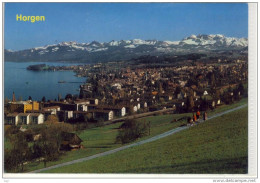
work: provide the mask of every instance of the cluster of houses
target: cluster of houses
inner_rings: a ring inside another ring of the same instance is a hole
[[[122,117],[130,114],[134,114],[142,110],[142,112],[151,112],[164,109],[171,108],[176,108],[176,109],[184,107],[186,102],[186,94],[181,94],[177,95],[178,99],[173,99],[173,97],[166,95],[162,95],[167,102],[163,104],[159,105],[155,105],[151,102],[146,102],[144,98],[142,100],[139,98],[135,99],[131,99],[127,102],[125,101],[119,105],[114,105],[100,104],[98,99],[94,99],[90,98],[84,99],[56,101],[41,102],[33,101],[13,101],[8,103],[7,106],[9,112],[5,114],[5,124],[13,125],[32,124],[42,124],[47,120],[49,115],[56,115],[60,122],[71,122],[77,120],[86,121],[86,116],[88,120],[105,121],[111,120],[115,118]],[[156,94],[151,96],[151,100],[146,101],[156,101]]]
[[[6,106],[9,112],[5,114],[5,123],[10,125],[27,124],[40,124],[47,120],[49,115],[56,115],[60,121],[68,122],[71,119],[77,119],[81,117],[85,117],[86,115],[90,115],[90,118],[98,119],[102,119],[105,121],[113,119],[114,115],[121,116],[125,116],[125,108],[117,106],[102,106],[98,105],[98,99],[85,99],[83,100],[77,100],[72,102],[60,101],[59,102],[53,101],[46,102],[28,101],[20,101],[16,102],[16,101],[9,102]],[[27,107],[29,106],[35,106],[33,107]]]
[[[93,81],[80,86],[80,97],[63,99],[56,101],[41,102],[35,101],[16,101],[13,93],[13,100],[5,105],[5,123],[14,125],[23,124],[39,124],[43,123],[47,120],[49,115],[56,115],[60,122],[71,122],[80,121],[82,122],[91,120],[100,121],[107,121],[137,113],[150,112],[171,108],[175,108],[178,113],[188,106],[191,99],[195,106],[200,106],[202,99],[206,99],[208,104],[213,108],[222,103],[220,96],[229,88],[235,88],[241,82],[247,82],[247,65],[244,61],[234,64],[219,63],[187,65],[169,67],[155,68],[146,66],[144,67],[128,67],[115,70],[108,65],[106,70],[100,67],[93,67],[93,70],[90,69],[88,75]],[[233,99],[233,92],[230,90],[229,96]],[[213,88],[215,93],[212,93]]]

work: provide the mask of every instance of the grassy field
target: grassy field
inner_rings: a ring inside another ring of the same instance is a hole
[[[50,166],[58,164],[77,159],[93,155],[99,153],[107,151],[122,146],[121,144],[115,144],[115,140],[118,133],[118,127],[123,123],[115,123],[117,124],[106,125],[108,126],[99,127],[77,132],[78,136],[83,140],[82,144],[84,148],[79,150],[71,151],[65,153],[56,161],[51,162],[47,163],[47,166]],[[178,119],[184,117],[190,117],[193,115],[190,113],[183,114],[165,115],[156,116],[152,116],[139,119],[140,122],[144,120],[147,122],[151,121],[151,135],[141,138],[137,141],[146,139],[177,127],[182,125],[186,123],[186,120],[184,120],[172,123],[172,119]],[[243,99],[237,103],[230,105],[224,105],[220,107],[215,110],[208,113],[209,116],[213,114],[233,108],[243,104],[247,102],[247,100]],[[25,171],[27,172],[38,169],[45,168],[43,162],[35,162],[25,165]],[[5,141],[5,148],[10,146],[9,141]]]
[[[247,121],[248,112],[246,106],[245,108],[238,110],[222,116],[218,117],[176,134],[156,141],[115,153],[115,154],[110,155],[85,162],[75,164],[43,172],[46,173],[181,173],[179,174],[188,173],[226,173],[230,174],[243,173],[247,173],[248,159],[248,119]]]
[[[47,166],[49,166],[69,161],[89,156],[110,150],[122,146],[122,144],[115,143],[116,137],[118,133],[118,127],[123,123],[115,123],[117,124],[106,125],[108,126],[99,127],[77,132],[78,136],[84,141],[81,143],[85,148],[79,150],[71,151],[64,153],[59,159],[59,160],[47,163]],[[139,121],[143,121],[144,119],[151,122],[150,136],[146,136],[141,138],[137,140],[142,140],[156,135],[177,127],[187,122],[185,120],[173,123],[170,122],[175,118],[178,119],[184,116],[187,116],[187,114],[176,114],[175,116],[171,115],[153,116],[142,119],[139,119]],[[28,164],[25,167],[26,172],[42,168],[44,168],[43,162],[36,162]]]

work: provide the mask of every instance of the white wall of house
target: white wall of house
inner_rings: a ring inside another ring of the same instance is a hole
[[[81,106],[80,104],[76,104],[76,111],[79,111]]]
[[[121,110],[121,116],[125,116],[126,114],[126,108],[124,106]]]
[[[147,102],[144,103],[144,108],[147,108]]]
[[[26,118],[26,124],[28,125],[30,121],[30,116],[29,114]]]
[[[111,111],[108,113],[109,117],[108,115],[108,120],[112,120],[114,116],[114,113],[115,112]]]
[[[38,124],[42,124],[44,121],[44,115],[42,114],[41,113],[38,117]]]
[[[134,106],[133,109],[134,112],[137,112],[138,109],[137,106]]]
[[[137,109],[140,109],[140,103],[137,104]]]
[[[196,91],[194,91],[193,94],[194,97],[196,97]]]
[[[73,111],[66,111],[66,116],[68,119],[73,118]]]
[[[217,102],[218,105],[221,103],[220,98]]]
[[[60,107],[55,108],[57,107],[50,108],[50,107],[44,110],[51,111],[51,114],[56,115],[58,110],[59,111],[60,111]]]
[[[88,106],[83,104],[80,104],[78,108],[79,111],[88,111]]]
[[[48,109],[48,111],[51,111],[51,114],[56,115],[57,112],[55,108],[51,108],[53,109]]]

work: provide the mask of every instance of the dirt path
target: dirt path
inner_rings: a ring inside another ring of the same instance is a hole
[[[181,126],[183,127],[178,127],[169,131],[163,133],[155,136],[148,139],[137,142],[124,146],[111,150],[101,153],[87,157],[71,161],[65,163],[59,164],[45,168],[36,170],[28,173],[38,173],[44,171],[61,167],[81,162],[90,160],[96,158],[105,156],[111,154],[115,153],[122,150],[128,149],[128,148],[140,145],[147,143],[163,138],[181,131],[191,127],[193,126]],[[214,115],[210,117],[208,117],[208,120],[211,119],[215,118],[220,116],[237,110],[243,108],[247,106],[247,104],[245,104],[238,107],[222,112]],[[201,120],[200,123],[204,122],[205,121]]]

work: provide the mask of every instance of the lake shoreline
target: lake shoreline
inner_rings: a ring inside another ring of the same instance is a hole
[[[12,93],[15,92],[16,99],[22,98],[23,100],[27,100],[30,95],[34,100],[41,100],[43,96],[48,100],[53,100],[57,99],[60,93],[64,98],[67,94],[79,95],[79,89],[80,85],[86,82],[86,77],[77,77],[77,74],[72,70],[60,70],[53,72],[37,71],[27,70],[26,68],[31,64],[40,64],[43,62],[4,62],[4,97],[12,100]],[[51,64],[54,66],[62,66],[77,65],[74,63],[62,63],[52,62]],[[68,83],[57,83],[63,80]]]

